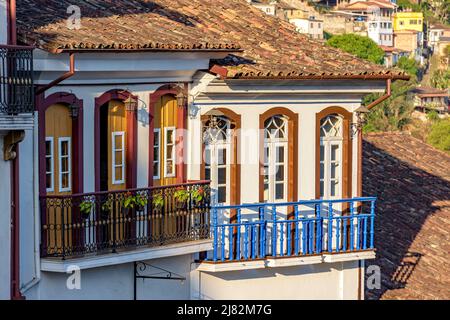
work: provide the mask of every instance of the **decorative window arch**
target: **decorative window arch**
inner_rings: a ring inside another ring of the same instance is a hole
[[[47,193],[46,182],[46,153],[46,115],[46,110],[53,105],[58,104],[65,104],[68,108],[71,106],[77,109],[72,118],[72,141],[69,152],[73,155],[73,165],[71,175],[71,191],[74,193],[79,193],[83,192],[83,107],[83,101],[77,97],[72,93],[64,92],[57,92],[45,97],[43,93],[37,97],[36,105],[39,117],[39,139],[39,170],[40,174],[39,181],[39,191],[41,195],[45,195]]]
[[[316,114],[316,198],[347,198],[351,197],[352,183],[352,148],[350,132],[352,113],[341,107],[329,107]]]
[[[206,163],[207,147],[207,143],[218,143],[219,147],[228,148],[228,154],[223,153],[219,156],[228,156],[227,161],[229,164],[229,203],[232,205],[240,204],[240,189],[241,191],[240,179],[239,142],[240,144],[238,132],[241,127],[241,116],[230,110],[225,108],[215,108],[214,110],[222,115],[217,117],[216,118],[216,123],[211,124],[211,118],[207,115],[202,115],[201,117],[203,128],[203,134],[199,141],[202,145],[201,179],[203,180],[207,179],[208,167]],[[234,222],[236,217],[235,212],[231,212],[231,221]]]
[[[287,201],[288,177],[288,141],[289,143],[288,117],[281,115],[275,115],[265,120],[264,125],[264,201],[270,202],[283,201]]]
[[[278,201],[275,196],[278,184],[279,195],[283,194],[283,198],[287,201],[296,201],[298,197],[297,184],[298,186],[298,174],[297,170],[298,164],[298,115],[287,108],[277,107],[268,110],[260,115],[260,164],[259,187],[259,198],[261,202],[273,200]],[[283,167],[283,171],[278,171],[278,177],[274,169],[278,167]],[[276,155],[276,151],[283,151],[283,155]],[[274,175],[266,174],[274,172]],[[282,156],[285,158],[280,161]]]

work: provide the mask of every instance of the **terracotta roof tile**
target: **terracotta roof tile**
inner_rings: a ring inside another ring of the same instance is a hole
[[[450,245],[450,155],[437,150],[405,133],[379,133],[364,136],[363,155],[363,190],[365,195],[378,196],[377,215],[375,222],[375,245],[377,249],[377,260],[366,262],[366,266],[377,265],[382,269],[381,290],[366,290],[366,299],[450,299],[450,265],[449,261]]]
[[[67,8],[74,3],[68,0],[17,0],[19,40],[27,44],[35,45],[48,51],[75,50],[213,50],[234,51],[234,55],[229,55],[226,59],[212,62],[227,68],[227,78],[284,78],[288,79],[305,78],[408,78],[404,72],[397,70],[387,70],[335,48],[330,47],[297,32],[294,26],[278,18],[267,15],[243,0],[194,0],[82,0],[75,2],[81,9],[81,30],[67,28]]]

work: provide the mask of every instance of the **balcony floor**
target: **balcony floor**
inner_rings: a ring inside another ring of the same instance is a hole
[[[327,253],[303,256],[277,257],[267,257],[264,259],[232,261],[227,260],[223,261],[203,261],[198,263],[197,270],[207,272],[219,272],[267,268],[284,267],[325,263],[331,263],[351,261],[375,259],[375,250],[361,250],[357,251],[336,253]]]
[[[68,269],[69,266],[77,265],[81,270],[86,269],[101,267],[148,260],[195,253],[205,251],[212,250],[212,240],[207,239],[205,240],[201,240],[178,243],[174,244],[155,247],[144,247],[132,250],[128,249],[128,250],[123,249],[118,251],[117,253],[99,254],[73,258],[67,258],[63,260],[60,258],[41,258],[41,270],[44,271],[65,273]]]

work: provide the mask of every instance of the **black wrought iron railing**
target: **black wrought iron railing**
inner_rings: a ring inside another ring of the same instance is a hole
[[[18,46],[0,45],[0,113],[4,113],[12,115],[22,113],[31,113],[34,109],[33,67],[33,50],[29,47]]]
[[[185,184],[129,190],[54,196],[44,196],[40,198],[41,212],[41,257],[61,257],[78,256],[91,253],[102,253],[115,252],[120,249],[133,248],[147,246],[159,246],[168,244],[206,239],[210,238],[210,192],[209,181],[200,181]]]

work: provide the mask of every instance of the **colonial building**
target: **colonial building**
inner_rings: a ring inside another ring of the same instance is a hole
[[[419,87],[411,91],[411,93],[413,96],[414,105],[415,109],[422,112],[426,112],[435,111],[442,115],[448,114],[450,110],[449,91],[447,90],[442,90],[434,88],[423,87]]]
[[[395,34],[403,32],[415,31],[417,35],[418,41],[418,47],[421,48],[423,47],[424,39],[424,18],[422,12],[403,11],[401,12],[396,12],[393,16],[393,20],[394,32]]]
[[[397,6],[391,2],[385,1],[357,1],[338,8],[339,10],[351,13],[357,15],[367,23],[367,36],[377,43],[378,45],[389,46],[393,46],[393,30],[392,17]]]
[[[293,25],[262,12],[245,1],[216,0],[214,6],[207,0],[114,1],[114,7],[107,1],[78,1],[73,15],[66,13],[73,2],[66,0],[17,0],[18,39],[20,43],[34,46],[35,128],[29,139],[29,147],[22,152],[20,191],[24,196],[16,247],[1,244],[0,262],[21,252],[9,279],[2,266],[2,278],[17,286],[17,294],[29,299],[361,299],[365,296],[363,279],[366,261],[375,257],[374,224],[376,217],[376,196],[362,198],[361,131],[363,115],[389,96],[392,80],[409,78],[403,72],[385,69],[299,34]],[[382,93],[381,97],[367,107],[361,107],[362,98],[369,93]],[[78,279],[71,284],[67,279],[74,272]]]
[[[441,37],[450,37],[450,26],[448,26],[441,24],[433,24],[429,26],[428,31],[428,46],[435,50],[439,43]]]

